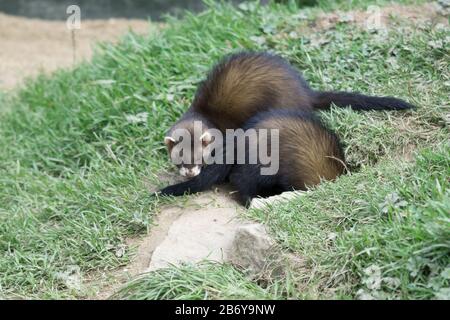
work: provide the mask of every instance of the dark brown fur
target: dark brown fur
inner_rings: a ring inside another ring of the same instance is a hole
[[[261,175],[262,166],[260,159],[254,164],[249,163],[249,153],[258,154],[256,150],[261,146],[247,143],[245,151],[246,164],[215,164],[207,166],[198,175],[187,181],[167,187],[160,191],[162,195],[180,196],[186,193],[194,193],[209,189],[213,184],[222,183],[228,176],[232,185],[237,189],[240,202],[245,205],[249,205],[253,198],[258,196],[266,197],[293,190],[305,190],[318,184],[323,180],[334,180],[345,171],[345,158],[337,136],[325,127],[313,113],[293,110],[284,110],[276,109],[260,113],[251,119],[243,126],[244,130],[255,129],[259,133],[263,129],[278,129],[279,135],[279,170],[271,175]],[[268,150],[271,150],[272,162],[275,146],[269,145]]]
[[[299,72],[281,57],[267,53],[243,52],[224,57],[210,72],[205,81],[200,84],[191,107],[183,116],[166,134],[169,139],[175,129],[184,128],[192,131],[194,121],[201,121],[203,125],[203,133],[212,128],[216,128],[223,132],[227,129],[235,129],[240,128],[252,117],[261,112],[271,109],[295,110],[305,112],[327,109],[333,104],[342,107],[350,106],[356,110],[396,110],[412,108],[413,106],[402,100],[389,97],[370,97],[358,93],[336,92],[325,92],[315,91],[310,88]],[[173,147],[178,141],[165,139],[169,154]],[[203,141],[206,146],[209,141]],[[191,164],[182,164],[186,167]]]
[[[261,164],[246,164],[234,166],[230,175],[230,181],[239,191],[239,199],[246,205],[254,196],[269,196],[291,190],[305,190],[318,184],[323,180],[334,180],[345,171],[345,158],[338,137],[324,126],[317,117],[310,113],[291,110],[273,110],[259,114],[250,120],[244,129],[279,129],[279,170],[277,174],[270,176],[264,176],[260,175]],[[255,152],[251,147],[247,152]]]
[[[336,135],[332,133],[317,122],[297,116],[284,113],[274,114],[269,118],[258,123],[256,128],[270,128],[279,129],[280,135],[280,174],[285,175],[289,180],[291,185],[296,189],[300,189],[304,190],[307,186],[313,186],[319,183],[321,179],[329,180],[333,180],[343,172],[344,168],[343,164],[345,160]]]
[[[271,113],[271,116],[258,123],[254,128],[268,128],[279,129],[280,149],[280,165],[279,173],[287,178],[294,189],[298,189],[305,190],[306,187],[317,185],[322,179],[329,180],[333,180],[343,172],[345,160],[337,136],[327,129],[316,119],[310,119],[303,114],[293,113]]]

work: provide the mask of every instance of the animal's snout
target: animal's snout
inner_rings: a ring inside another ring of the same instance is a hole
[[[201,171],[200,166],[196,166],[189,168],[185,167],[181,167],[180,170],[180,174],[183,176],[191,178],[197,176],[200,172]]]

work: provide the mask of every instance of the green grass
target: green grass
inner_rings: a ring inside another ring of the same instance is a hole
[[[243,298],[252,299],[279,299],[283,297],[297,298],[300,293],[297,289],[294,280],[288,277],[282,281],[275,281],[264,288],[251,281],[236,269],[229,265],[204,262],[195,266],[189,265],[175,266],[155,271],[148,274],[144,274],[129,283],[117,293],[110,298],[115,299],[151,300],[166,299],[188,299],[192,300],[211,299],[239,299]]]
[[[311,290],[333,290],[338,297],[354,297],[356,292],[370,294],[376,298],[405,299],[411,298],[426,299],[435,298],[436,294],[449,286],[450,236],[448,232],[450,225],[450,185],[448,179],[450,172],[450,144],[440,146],[437,151],[424,150],[417,158],[416,164],[408,165],[391,162],[384,162],[372,168],[366,168],[349,176],[342,176],[337,183],[325,183],[305,196],[284,205],[271,208],[267,210],[250,212],[250,216],[267,223],[283,246],[307,258],[313,277],[306,280]],[[379,285],[371,285],[369,281],[382,281]]]
[[[224,5],[210,4],[210,9],[198,15],[187,14],[182,21],[171,19],[162,34],[149,36],[127,35],[119,45],[103,45],[90,63],[29,81],[24,88],[9,96],[0,96],[0,297],[55,298],[85,298],[91,295],[88,281],[93,274],[115,269],[128,263],[134,252],[126,243],[127,238],[145,234],[162,202],[148,197],[148,188],[160,185],[157,174],[169,167],[162,139],[164,132],[187,108],[197,85],[211,65],[224,54],[241,49],[271,50],[282,55],[301,70],[314,88],[358,91],[404,98],[416,104],[417,110],[404,113],[363,113],[334,109],[321,115],[341,136],[353,173],[333,183],[325,183],[304,197],[269,211],[249,211],[248,216],[265,222],[285,249],[307,258],[309,274],[294,274],[301,291],[289,281],[272,283],[267,286],[256,285],[230,266],[209,266],[171,268],[144,277],[126,287],[119,297],[148,298],[277,298],[324,297],[345,298],[366,297],[414,299],[448,297],[449,277],[449,189],[448,104],[449,72],[448,29],[426,24],[416,26],[400,18],[393,20],[389,32],[372,33],[344,22],[327,31],[313,31],[309,24],[320,10],[364,8],[373,1],[321,1],[320,8],[305,9],[308,19],[303,19],[294,5],[250,6],[237,9]],[[142,123],[129,123],[127,116],[147,112],[149,117]],[[84,281],[81,286],[72,285],[71,276]],[[326,43],[318,44],[317,39],[328,39]]]

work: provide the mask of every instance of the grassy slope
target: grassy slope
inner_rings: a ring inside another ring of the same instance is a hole
[[[89,297],[90,289],[79,285],[76,280],[96,271],[113,269],[128,262],[132,253],[125,245],[126,237],[141,234],[151,226],[152,217],[161,205],[148,199],[147,186],[158,184],[155,174],[168,163],[161,141],[164,132],[188,105],[196,86],[212,63],[225,53],[242,48],[275,50],[300,68],[314,87],[361,91],[376,94],[389,94],[410,99],[419,106],[419,110],[406,114],[369,113],[359,114],[343,109],[322,114],[343,139],[351,166],[360,170],[333,183],[327,183],[303,198],[267,212],[260,211],[248,212],[252,217],[266,221],[284,246],[308,258],[312,272],[298,280],[310,289],[301,293],[293,289],[290,280],[264,288],[253,285],[231,268],[206,265],[198,269],[175,269],[162,272],[160,279],[133,284],[139,298],[171,297],[283,297],[322,296],[353,297],[360,295],[383,297],[428,298],[447,294],[449,238],[443,231],[448,228],[449,190],[448,186],[449,148],[443,145],[449,134],[443,118],[448,112],[448,49],[429,46],[430,41],[445,41],[448,31],[425,26],[415,28],[400,20],[394,32],[371,34],[344,23],[329,31],[310,33],[299,27],[307,23],[294,7],[259,8],[249,5],[245,11],[218,6],[199,15],[188,15],[182,22],[170,21],[168,28],[158,37],[142,37],[130,34],[119,46],[108,46],[96,55],[92,63],[30,82],[8,105],[0,123],[0,252],[0,296],[63,297]],[[428,148],[414,165],[404,163],[409,150]],[[149,112],[146,123],[134,124],[127,121],[126,115]],[[158,289],[168,278],[181,273],[180,279]],[[235,291],[236,283],[247,283],[245,291]],[[198,289],[205,280],[210,284],[205,292]],[[329,39],[329,43],[317,45],[318,38]],[[323,7],[331,9],[336,6],[324,1]],[[138,294],[142,284],[148,294]],[[341,8],[349,8],[349,2],[342,1]],[[318,12],[313,9],[306,13],[312,17]],[[367,5],[370,1],[359,1],[358,5]],[[197,274],[207,279],[199,282]]]

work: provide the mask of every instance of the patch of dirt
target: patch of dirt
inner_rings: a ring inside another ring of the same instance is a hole
[[[401,118],[395,120],[395,126],[400,134],[405,137],[412,136],[416,137],[413,139],[408,139],[401,148],[399,148],[398,152],[394,154],[394,158],[403,161],[411,162],[414,161],[416,152],[420,145],[435,144],[434,138],[439,134],[440,127],[436,125],[428,124],[425,127],[417,118],[411,117]]]
[[[234,220],[238,219],[240,206],[232,199],[231,190],[226,187],[221,187],[214,190],[192,196],[181,206],[168,205],[162,208],[155,218],[154,223],[148,235],[137,239],[128,239],[127,246],[137,246],[137,254],[129,265],[109,274],[103,274],[94,281],[88,281],[88,286],[97,288],[93,299],[106,299],[116,292],[123,284],[140,274],[174,263],[178,260],[187,261],[198,261],[206,258],[217,261],[221,260],[220,249],[225,240],[230,240],[226,232],[238,225]],[[157,257],[153,256],[156,251]]]
[[[155,219],[149,235],[137,241],[134,239],[129,241],[129,246],[137,245],[138,247],[137,253],[131,264],[124,270],[134,276],[147,271],[154,251],[165,239],[171,226],[184,212],[184,208],[180,207],[176,207],[168,206],[170,207],[163,208],[161,212],[157,215]]]
[[[188,206],[182,209],[178,218],[170,225],[168,230],[162,240],[152,231],[149,238],[157,241],[150,241],[159,243],[151,256],[151,260],[145,271],[151,271],[166,267],[173,263],[175,265],[181,262],[196,263],[206,259],[211,261],[222,262],[226,261],[227,251],[234,238],[236,230],[243,223],[240,221],[237,211],[238,205],[230,200],[227,194],[222,192],[213,194],[208,192],[199,197],[194,199],[194,206]],[[200,204],[206,200],[211,203]],[[215,201],[212,207],[211,200]],[[164,214],[167,214],[164,209]]]
[[[88,286],[97,288],[94,299],[107,299],[115,293],[127,282],[139,275],[144,273],[166,267],[171,264],[177,264],[181,262],[199,262],[206,259],[210,261],[222,262],[230,260],[229,249],[235,242],[236,232],[244,226],[248,226],[249,222],[242,219],[238,211],[246,210],[235,202],[232,195],[233,191],[224,185],[212,191],[205,192],[191,197],[181,206],[164,206],[157,215],[148,235],[137,239],[128,239],[127,246],[137,246],[137,254],[130,264],[112,273],[103,275],[103,279],[90,282]],[[252,203],[252,207],[259,208],[274,205],[279,202],[283,202],[302,195],[304,192],[288,192],[283,194]],[[304,260],[292,254],[287,254],[284,258],[282,263],[294,263],[297,269],[304,268]],[[267,273],[274,273],[272,269],[267,269]]]
[[[402,19],[406,19],[417,24],[426,22],[437,23],[448,25],[448,14],[441,6],[434,2],[421,5],[404,6],[396,4],[384,7],[372,7],[365,11],[359,10],[344,12],[337,11],[332,13],[326,13],[320,14],[317,18],[310,26],[316,29],[323,30],[334,28],[337,23],[352,23],[364,28],[371,29],[369,28],[380,29],[385,28],[393,24],[393,18],[398,17]]]
[[[177,220],[187,209],[180,207],[166,207],[157,215],[155,219],[149,235],[140,238],[128,239],[127,244],[128,247],[137,247],[136,255],[129,265],[128,265],[108,274],[96,275],[96,281],[88,281],[87,287],[97,287],[94,298],[102,300],[107,299],[115,293],[123,284],[142,273],[146,272],[149,267],[152,256],[154,251],[158,246],[166,237],[169,229],[173,222]]]
[[[74,65],[74,59],[71,32],[66,27],[65,21],[50,21],[12,16],[0,13],[0,89],[10,89],[21,83],[24,78],[34,76],[41,72],[51,72],[59,68],[70,67]],[[93,52],[93,45],[97,42],[115,42],[130,29],[139,34],[145,34],[149,32],[156,32],[163,25],[157,24],[151,24],[145,20],[110,19],[108,20],[82,20],[81,29],[76,31],[76,48],[75,52],[76,62],[89,59]]]

